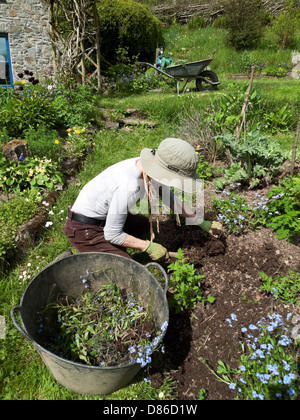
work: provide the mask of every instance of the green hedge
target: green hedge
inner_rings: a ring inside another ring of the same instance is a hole
[[[147,7],[132,0],[102,0],[98,6],[100,22],[101,44],[101,53],[109,63],[115,64],[117,56],[116,52],[120,47],[127,49],[129,57],[138,56],[139,61],[148,61],[153,62],[155,58],[155,52],[157,43],[162,41],[162,36],[161,25],[158,19],[153,16]]]

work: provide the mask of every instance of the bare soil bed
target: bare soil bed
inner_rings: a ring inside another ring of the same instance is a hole
[[[241,350],[239,342],[241,328],[255,323],[270,312],[276,312],[282,315],[291,312],[295,314],[300,312],[299,306],[292,307],[272,298],[259,288],[261,284],[259,273],[261,271],[269,275],[285,275],[290,270],[300,272],[300,256],[299,243],[289,243],[284,240],[278,240],[275,233],[265,228],[237,236],[232,234],[218,239],[211,236],[205,236],[199,228],[194,226],[184,226],[178,227],[172,222],[160,223],[160,240],[171,251],[177,251],[179,247],[183,249],[184,253],[195,266],[199,274],[206,275],[202,282],[205,293],[215,297],[216,301],[212,305],[208,303],[204,308],[200,302],[193,311],[177,314],[170,312],[170,322],[165,339],[166,357],[172,368],[171,371],[178,384],[178,400],[198,400],[200,389],[206,390],[206,400],[232,400],[235,396],[235,391],[231,391],[227,385],[219,381],[216,377],[200,360],[205,359],[211,368],[216,371],[219,359],[231,367],[237,367],[237,358]],[[232,329],[226,320],[234,312],[238,320]],[[206,219],[216,217],[211,213],[207,213]],[[159,374],[153,374],[153,385]]]

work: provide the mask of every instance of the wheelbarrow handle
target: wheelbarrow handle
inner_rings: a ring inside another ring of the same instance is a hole
[[[16,306],[12,308],[10,313],[11,315],[12,320],[15,326],[20,333],[27,339],[32,342],[33,342],[33,340],[30,336],[20,325],[16,318],[15,313],[17,311],[21,312],[22,307],[20,306]]]
[[[160,270],[164,277],[165,281],[165,286],[164,293],[166,297],[168,286],[168,279],[167,274],[161,265],[157,263],[153,262],[150,262],[144,266],[147,268],[150,266],[154,266],[158,268]]]
[[[173,76],[165,72],[151,64],[146,62],[139,62],[139,64],[144,66],[148,66],[152,68],[165,76],[166,76],[172,79],[176,79]]]

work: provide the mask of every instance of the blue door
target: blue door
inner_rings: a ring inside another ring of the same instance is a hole
[[[10,54],[9,48],[9,44],[8,35],[6,34],[0,34],[0,86],[12,87],[13,85],[13,81],[12,70]]]

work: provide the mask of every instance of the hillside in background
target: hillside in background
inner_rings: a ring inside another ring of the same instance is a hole
[[[224,0],[190,0],[188,3],[184,0],[142,0],[140,2],[149,6],[153,14],[163,22],[171,22],[186,23],[194,16],[205,17],[210,23],[218,16],[223,14],[223,6]],[[284,10],[286,1],[284,0],[263,0],[263,3],[268,11],[273,14],[278,14]]]

